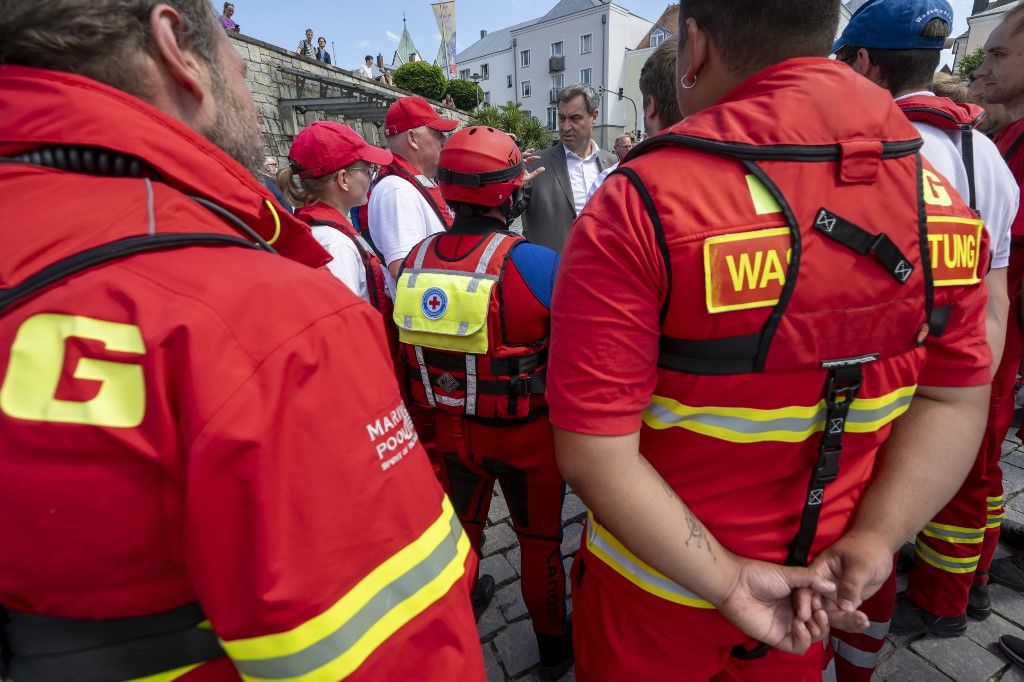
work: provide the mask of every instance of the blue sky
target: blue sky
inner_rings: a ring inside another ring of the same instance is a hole
[[[359,67],[364,55],[382,53],[389,65],[402,31],[402,16],[404,11],[415,44],[425,60],[432,61],[437,54],[440,38],[429,0],[290,0],[286,3],[278,0],[234,0],[236,11],[234,18],[241,26],[244,33],[273,44],[292,50],[303,39],[306,27],[313,27],[316,36],[325,35],[330,50],[333,41],[337,65],[347,68]],[[481,29],[494,30],[544,15],[558,0],[456,0],[458,50],[464,49],[477,40]],[[653,22],[669,3],[665,0],[615,0],[617,4]],[[957,19],[954,36],[966,29],[964,13],[970,10],[972,0],[952,0]],[[220,12],[223,0],[214,0],[215,9]]]

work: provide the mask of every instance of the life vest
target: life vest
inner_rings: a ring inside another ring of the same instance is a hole
[[[967,175],[969,192],[968,203],[972,209],[977,210],[973,144],[973,131],[987,115],[984,109],[971,103],[958,104],[946,97],[919,95],[899,99],[895,102],[903,112],[911,121],[925,123],[941,129],[959,131],[961,138],[961,155]]]
[[[615,173],[629,180],[604,187],[646,217],[662,258],[666,294],[661,307],[661,333],[656,382],[640,431],[640,452],[725,547],[746,557],[803,565],[844,532],[893,420],[907,410],[926,359],[923,343],[955,317],[951,292],[964,296],[963,289],[939,288],[929,260],[930,226],[949,230],[964,251],[943,276],[978,283],[988,254],[981,223],[940,177],[926,185],[918,134],[890,101],[825,59],[793,59],[769,68],[734,88],[725,100],[636,146]],[[638,587],[661,598],[695,608],[713,607],[626,551],[597,519],[588,525],[587,551]],[[808,105],[852,101],[849,109]]]
[[[1024,139],[1024,119],[1019,119],[1008,124],[1004,130],[994,137],[994,141],[1018,183],[1024,187],[1024,154],[1020,153]],[[1024,243],[1024,202],[1019,208],[1011,228],[1011,233],[1015,244]]]
[[[372,244],[370,237],[368,215],[369,197],[372,193],[372,189],[384,178],[390,175],[398,176],[410,183],[421,195],[447,230],[451,228],[455,217],[453,212],[446,202],[437,186],[425,187],[416,176],[421,174],[418,169],[399,155],[395,154],[392,164],[381,168],[371,186],[367,203],[359,208],[359,219],[361,227],[361,234]]]
[[[479,242],[457,261],[447,260],[437,254],[440,241],[457,235],[435,234],[418,244],[406,258],[397,285],[394,318],[410,369],[410,380],[414,401],[423,406],[488,419],[519,420],[528,418],[543,408],[548,342],[547,334],[531,342],[510,343],[506,330],[506,317],[510,312],[502,295],[502,283],[511,251],[523,238],[508,232],[493,232],[481,235]]]
[[[320,202],[296,209],[295,216],[311,225],[324,225],[333,227],[350,239],[355,245],[365,272],[370,304],[381,313],[386,320],[390,320],[393,307],[392,301],[384,274],[382,261],[370,244],[358,233],[344,216],[334,208]]]

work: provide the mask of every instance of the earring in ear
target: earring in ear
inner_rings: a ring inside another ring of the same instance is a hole
[[[696,73],[691,76],[684,75],[680,80],[681,86],[685,89],[689,90],[696,86],[697,78]],[[687,80],[688,78],[692,79],[688,85]]]

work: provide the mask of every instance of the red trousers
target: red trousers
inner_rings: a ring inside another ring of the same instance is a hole
[[[521,559],[521,586],[524,603],[532,618],[534,631],[539,634],[557,636],[564,634],[566,615],[566,578],[560,550],[562,535],[561,514],[566,486],[557,468],[550,422],[545,418],[509,425],[494,426],[482,424],[451,413],[435,411],[435,444],[440,458],[442,482],[473,545],[479,553],[484,525],[487,519],[495,479],[500,483],[520,545]]]
[[[987,573],[998,541],[999,525],[1003,514],[1002,475],[999,463],[1002,442],[1011,426],[1014,412],[1013,387],[1024,349],[1021,331],[1020,294],[1024,270],[1024,248],[1015,245],[1012,249],[1007,276],[1010,301],[1005,346],[1001,361],[994,375],[988,418],[981,446],[969,475],[955,496],[918,535],[916,566],[910,577],[907,595],[921,608],[940,616],[957,616],[965,614],[970,585],[987,583]]]
[[[803,656],[789,655],[773,649],[759,659],[744,661],[731,656],[732,648],[739,645],[751,650],[758,643],[743,633],[713,609],[696,608],[671,602],[641,589],[612,569],[584,546],[580,549],[573,567],[573,638],[576,678],[582,682],[654,681],[751,680],[798,682],[821,681],[825,648],[818,642]]]
[[[876,594],[864,602],[860,608],[869,618],[870,624],[868,629],[861,633],[850,633],[838,630],[832,630],[830,653],[835,665],[835,679],[839,682],[870,682],[883,647],[895,606],[896,586],[895,569]]]

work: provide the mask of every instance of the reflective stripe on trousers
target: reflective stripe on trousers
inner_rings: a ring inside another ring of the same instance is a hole
[[[636,586],[654,595],[675,603],[696,608],[714,609],[712,604],[686,589],[651,567],[637,557],[612,536],[609,531],[595,521],[593,515],[588,512],[586,542],[587,548],[592,554]]]
[[[881,648],[877,651],[872,652],[859,649],[835,637],[829,638],[835,655],[843,659],[854,666],[867,669],[874,669],[881,654]],[[860,634],[879,640],[883,640],[889,631],[890,621],[882,622],[871,622],[867,630]]]
[[[286,632],[221,643],[245,680],[338,680],[349,676],[381,645],[393,634],[434,603],[444,597],[463,574],[470,543],[446,496],[439,516],[419,537],[380,564],[323,613]]]
[[[676,427],[734,443],[751,443],[771,441],[801,443],[824,429],[826,407],[823,400],[812,406],[790,406],[772,409],[685,405],[669,398],[655,395],[643,415],[644,424],[658,430]],[[906,411],[917,387],[909,385],[877,398],[858,398],[853,401],[845,425],[845,431],[851,433],[870,433],[878,430]]]
[[[916,556],[935,568],[950,573],[970,573],[976,570],[981,554],[964,557],[955,557],[942,554],[927,546],[918,538],[916,544]]]

